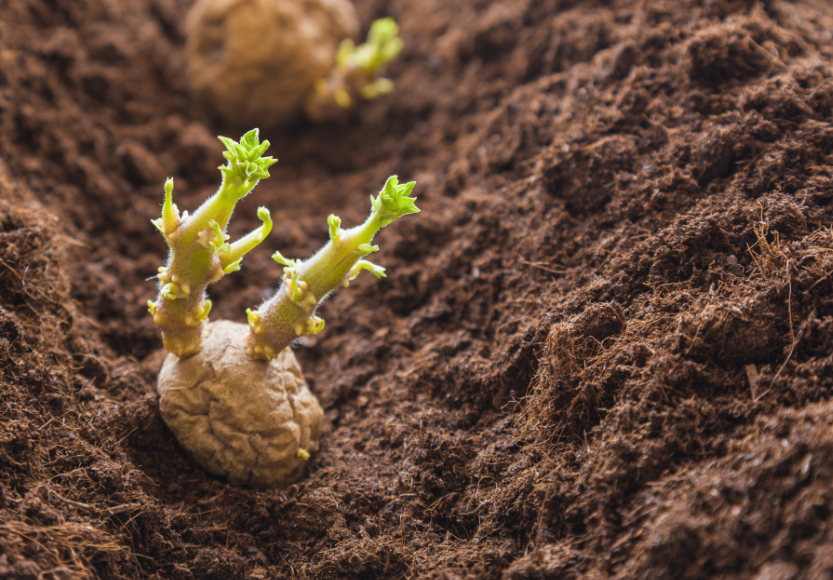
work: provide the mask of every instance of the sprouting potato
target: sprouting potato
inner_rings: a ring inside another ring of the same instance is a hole
[[[191,9],[187,21],[188,40],[186,50],[190,81],[194,91],[209,109],[234,124],[272,126],[286,122],[301,114],[305,97],[310,93],[318,80],[326,77],[333,67],[335,55],[341,42],[358,34],[359,25],[355,7],[347,0],[198,0]]]
[[[222,136],[227,164],[221,167],[221,188],[191,214],[173,204],[173,179],[167,179],[161,217],[152,221],[171,249],[166,265],[158,269],[159,291],[156,301],[148,301],[149,312],[161,330],[165,346],[170,352],[157,379],[161,415],[188,454],[205,469],[234,483],[283,488],[300,477],[312,452],[318,451],[323,411],[306,384],[290,347],[297,338],[322,331],[325,323],[316,313],[317,306],[338,287],[346,286],[364,270],[383,278],[386,270],[364,258],[380,249],[371,243],[379,230],[406,215],[419,212],[411,193],[415,182],[399,184],[396,175],[389,178],[377,197],[370,196],[371,213],[364,223],[344,230],[337,215],[328,216],[330,241],[308,260],[289,259],[277,252],[271,257],[285,268],[278,292],[255,310],[247,309],[248,325],[225,321],[207,324],[212,305],[205,292],[208,285],[240,269],[244,256],[262,243],[273,227],[271,214],[264,206],[257,210],[263,225],[230,244],[226,229],[237,203],[270,174],[268,170],[277,160],[263,156],[270,142],[261,142],[256,128],[237,141]]]

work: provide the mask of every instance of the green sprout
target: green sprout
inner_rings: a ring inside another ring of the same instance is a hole
[[[327,77],[319,79],[307,99],[305,107],[308,116],[315,121],[323,121],[342,118],[355,107],[359,99],[372,100],[393,90],[393,82],[383,76],[386,66],[396,58],[404,45],[398,35],[399,27],[393,18],[388,17],[374,21],[369,31],[367,42],[358,46],[350,39],[343,40],[336,54],[334,67]]]
[[[271,230],[272,223],[269,211],[264,207],[259,208],[257,214],[263,225],[232,244],[228,244],[227,225],[237,202],[251,191],[261,179],[269,178],[268,168],[278,161],[270,157],[261,157],[270,144],[267,140],[260,144],[257,128],[243,135],[239,143],[225,137],[218,137],[227,148],[223,154],[228,164],[219,168],[223,176],[221,188],[190,216],[187,211],[181,214],[172,199],[173,179],[167,179],[161,218],[151,221],[165,238],[171,250],[167,264],[159,269],[160,290],[156,301],[148,301],[149,311],[157,325],[161,328],[165,347],[179,357],[187,357],[200,349],[202,332],[212,305],[205,295],[207,285],[240,268],[241,259],[265,238]]]
[[[371,214],[363,224],[347,230],[341,229],[341,220],[333,214],[328,219],[330,241],[308,260],[294,260],[286,258],[277,251],[272,258],[284,266],[283,282],[278,292],[255,311],[247,310],[250,329],[249,354],[258,359],[272,359],[299,337],[320,332],[324,327],[324,321],[315,314],[316,307],[324,298],[339,286],[346,287],[361,271],[366,270],[380,278],[385,276],[385,269],[364,259],[368,254],[378,251],[379,247],[370,244],[378,231],[398,218],[421,211],[415,206],[415,198],[409,197],[416,182],[400,184],[396,175],[387,180],[377,197],[370,196]]]

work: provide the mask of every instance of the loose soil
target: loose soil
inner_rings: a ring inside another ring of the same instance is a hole
[[[406,50],[389,71],[397,89],[343,125],[261,128],[280,164],[237,209],[232,236],[257,226],[256,206],[271,208],[276,230],[236,273],[210,288],[216,317],[245,321],[244,311],[272,292],[281,272],[268,255],[307,256],[326,240],[328,213],[357,224],[368,209],[367,199],[391,173],[416,180],[421,214],[404,219],[378,236],[387,280],[363,279],[324,303],[325,332],[300,341],[295,350],[326,413],[323,446],[300,481],[284,491],[231,487],[190,462],[159,417],[154,380],[165,353],[145,306],[167,247],[148,221],[159,214],[165,176],[175,176],[178,206],[193,209],[218,185],[221,146],[214,136],[243,134],[204,114],[189,96],[184,71],[184,0],[1,0],[0,33],[0,578],[115,578],[190,579],[401,578],[533,580],[553,578],[833,578],[833,124],[833,10],[826,1],[358,0],[363,25],[388,14],[400,21]]]

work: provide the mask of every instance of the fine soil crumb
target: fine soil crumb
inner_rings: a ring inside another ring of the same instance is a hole
[[[191,462],[160,418],[154,384],[165,353],[145,306],[167,248],[149,221],[159,215],[165,176],[175,176],[179,208],[192,210],[218,187],[222,147],[214,135],[241,136],[240,128],[221,126],[196,106],[185,82],[185,0],[7,0],[0,27],[0,578],[291,579],[429,578],[434,579],[676,578],[787,579],[833,577],[833,176],[833,7],[820,0],[493,0],[356,0],[363,35],[374,18],[391,15],[400,23],[405,49],[386,73],[397,84],[394,93],[367,105],[347,125],[259,127],[280,162],[236,211],[231,239],[258,226],[256,207],[267,206],[275,221],[274,232],[236,273],[211,287],[213,318],[245,322],[245,311],[271,294],[281,274],[269,254],[305,258],[325,242],[330,212],[352,226],[365,218],[368,199],[392,173],[416,182],[421,214],[380,232],[377,259],[389,277],[360,280],[321,305],[327,330],[298,344],[296,354],[324,412],[322,445],[301,479],[287,489],[267,491],[229,485]]]

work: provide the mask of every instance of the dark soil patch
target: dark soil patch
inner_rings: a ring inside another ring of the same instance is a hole
[[[256,227],[255,207],[266,204],[277,223],[265,250],[253,252],[240,272],[212,287],[216,316],[238,320],[274,286],[280,274],[268,255],[307,256],[326,240],[329,212],[351,224],[363,219],[368,196],[392,173],[417,181],[422,212],[379,236],[387,280],[364,280],[325,303],[326,332],[301,343],[296,351],[326,414],[325,440],[302,481],[283,491],[229,487],[190,462],[159,418],[154,379],[165,352],[145,306],[166,247],[148,220],[159,215],[164,177],[175,176],[179,207],[192,209],[217,186],[221,147],[214,134],[240,136],[242,128],[218,126],[189,99],[184,75],[183,0],[4,0],[0,7],[0,577],[209,579],[322,578],[759,578],[833,578],[833,134],[833,11],[826,1],[689,1],[445,0],[357,1],[363,23],[390,13],[402,23],[406,49],[390,71],[397,89],[344,126],[261,128],[280,164],[237,210],[232,235]]]

